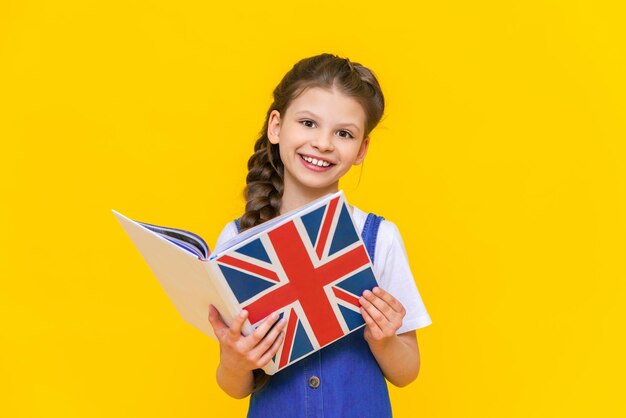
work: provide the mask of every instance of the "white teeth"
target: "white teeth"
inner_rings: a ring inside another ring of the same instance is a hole
[[[325,161],[319,160],[306,156],[301,156],[304,160],[314,165],[316,165],[320,167],[326,167],[330,165],[331,164]]]

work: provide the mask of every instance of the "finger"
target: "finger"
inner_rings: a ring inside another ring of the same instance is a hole
[[[277,322],[280,316],[279,316],[278,312],[274,312],[267,317],[266,317],[260,325],[256,328],[254,332],[247,337],[253,345],[251,346],[256,346],[265,336],[273,325]]]
[[[248,313],[247,310],[242,310],[235,318],[231,324],[229,328],[229,337],[233,339],[237,339],[241,337],[242,328],[244,323],[248,317]]]
[[[381,288],[377,286],[372,291],[375,295],[382,299],[396,312],[401,313],[404,317],[405,309],[401,302],[388,292]]]
[[[283,317],[276,324],[263,338],[252,351],[260,357],[264,353],[271,347],[282,332],[286,326],[287,322]]]
[[[389,321],[393,321],[399,313],[394,311],[394,309],[383,299],[369,290],[365,290],[363,294],[364,298],[378,309]]]
[[[375,304],[371,301],[372,297],[371,292],[368,296],[367,291],[363,295],[359,300],[360,304],[366,311],[373,320],[382,328],[385,322],[389,322],[387,316],[383,314]]]
[[[375,338],[380,338],[383,334],[382,330],[371,316],[364,307],[361,307],[360,310],[366,324],[370,331],[374,337]]]
[[[278,351],[285,338],[285,332],[281,332],[275,340],[271,346],[263,355],[259,360],[260,367],[264,367],[274,356]]]

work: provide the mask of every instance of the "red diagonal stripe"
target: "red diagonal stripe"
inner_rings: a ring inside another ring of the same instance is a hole
[[[289,317],[289,321],[287,327],[284,341],[281,354],[279,367],[282,368],[288,363],[289,359],[290,350],[293,345],[293,340],[297,323],[297,316],[294,310],[291,309]]]
[[[337,197],[329,202],[329,205],[325,216],[316,248],[317,257],[321,259],[331,227],[339,197]]]
[[[322,281],[318,284],[322,286],[326,285],[348,274],[370,262],[366,252],[365,247],[361,245],[353,249],[339,257],[319,267],[315,270],[316,274],[320,279]]]
[[[332,290],[336,297],[348,303],[357,307],[360,307],[359,298],[358,298],[342,289],[333,286]]]
[[[217,260],[219,262],[230,266],[239,268],[248,272],[251,272],[276,282],[279,282],[279,278],[275,272],[233,257],[228,255],[224,255]]]

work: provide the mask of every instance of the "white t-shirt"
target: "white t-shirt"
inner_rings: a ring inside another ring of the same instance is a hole
[[[431,324],[431,320],[422,300],[413,278],[408,261],[406,251],[399,231],[395,224],[384,219],[380,225],[377,237],[374,261],[374,269],[381,287],[401,302],[406,311],[402,326],[396,333],[399,334],[424,327]],[[225,226],[217,240],[216,247],[237,235],[237,228],[234,221]],[[368,214],[353,206],[353,217],[359,231],[363,229]]]

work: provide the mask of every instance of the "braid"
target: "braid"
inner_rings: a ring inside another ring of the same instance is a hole
[[[246,179],[246,187],[244,191],[244,197],[246,201],[245,211],[240,220],[241,231],[245,230],[278,216],[284,187],[283,176],[284,167],[279,155],[278,146],[270,143],[265,129],[255,144],[255,151],[248,161],[248,173]]]
[[[246,201],[245,212],[240,219],[239,223],[241,231],[251,228],[275,217],[279,214],[284,187],[283,176],[285,167],[280,159],[278,145],[271,144],[267,136],[267,123],[255,144],[253,154],[248,161],[248,173],[246,179],[246,186],[244,190],[244,197]],[[260,390],[268,383],[270,377],[261,369],[253,370],[254,383],[253,392]]]

